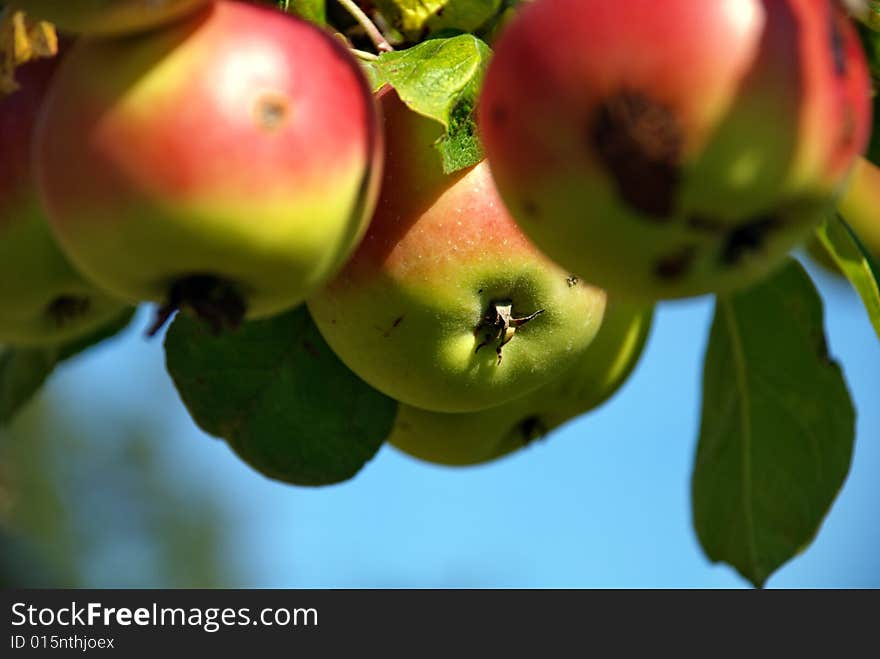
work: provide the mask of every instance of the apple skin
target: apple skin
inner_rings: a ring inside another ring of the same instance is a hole
[[[654,309],[609,301],[604,320],[596,338],[568,372],[557,380],[524,397],[484,411],[455,414],[431,412],[405,405],[400,406],[388,442],[406,454],[424,461],[449,466],[476,465],[494,460],[519,450],[574,418],[598,407],[619,390],[639,361],[650,331]]]
[[[497,41],[478,110],[481,134],[501,196],[527,235],[553,259],[589,281],[631,299],[656,300],[735,290],[767,276],[793,247],[804,240],[832,207],[855,157],[865,148],[870,128],[870,77],[853,25],[831,0],[716,0],[712,2],[633,0],[611,3],[604,0],[539,0],[524,6]]]
[[[76,43],[58,72],[37,129],[35,168],[54,232],[71,261],[99,285],[127,300],[167,302],[180,282],[200,276],[230,285],[245,305],[247,318],[267,317],[296,305],[337,271],[362,236],[375,201],[381,171],[382,139],[377,109],[358,65],[337,38],[303,21],[270,8],[221,0],[193,19],[124,39],[83,39]]]
[[[16,7],[25,10],[30,16],[51,22],[61,30],[84,34],[117,35],[130,33],[152,28],[182,18],[207,4],[209,0],[14,0],[11,4]]]
[[[18,68],[16,74],[19,90],[0,99],[0,235],[0,343],[25,346],[57,344],[83,336],[120,314],[125,305],[95,288],[73,269],[56,244],[42,209],[31,172],[31,150],[35,121],[59,58],[31,62]]]
[[[409,110],[388,87],[380,93],[387,147],[384,178],[377,209],[363,242],[339,275],[307,302],[323,337],[348,367],[372,386],[398,400],[421,408],[447,412],[466,412],[495,406],[533,390],[557,376],[591,343],[602,321],[606,293],[575,279],[540,253],[511,220],[497,194],[486,162],[448,176],[443,173],[439,153],[432,147],[442,133],[442,126]],[[492,302],[511,300],[514,318],[544,312],[519,328],[503,348],[501,364],[496,355],[497,341],[477,351],[484,338],[476,331]]]

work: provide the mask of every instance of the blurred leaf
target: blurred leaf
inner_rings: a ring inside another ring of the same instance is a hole
[[[411,40],[416,41],[429,34],[433,34],[444,30],[453,30],[465,32],[471,32],[483,26],[499,12],[503,0],[376,0],[375,4],[387,20]]]
[[[483,26],[478,32],[481,37],[490,44],[493,44],[505,27],[516,14],[520,5],[529,0],[503,0],[499,9],[495,16]]]
[[[238,579],[236,563],[226,549],[228,525],[222,500],[198,478],[181,478],[187,467],[169,468],[168,458],[181,457],[150,395],[111,407],[97,396],[83,407],[64,404],[67,393],[60,391],[41,397],[2,432],[6,441],[0,442],[0,582],[10,587],[165,588],[207,588],[228,586]]]
[[[327,21],[326,8],[326,0],[276,0],[276,3],[279,8],[287,12],[298,16],[308,21],[318,25],[326,25]]]
[[[869,63],[874,83],[874,103],[873,128],[871,137],[865,157],[876,164],[880,164],[880,104],[877,92],[880,85],[880,32],[873,31],[863,25],[859,25],[859,34]],[[880,16],[880,9],[876,15]],[[877,26],[880,27],[880,21]]]
[[[128,325],[134,313],[132,309],[128,309],[116,319],[95,332],[83,338],[60,346],[44,347],[7,347],[0,349],[0,425],[7,424],[42,386],[58,364],[117,334]]]
[[[446,130],[446,136],[436,145],[443,158],[445,173],[451,173],[478,163],[483,157],[477,134],[474,113],[479,92],[491,52],[485,43],[470,35],[460,35],[449,39],[432,39],[409,49],[382,54],[375,64],[375,89],[386,83],[394,87],[403,102],[411,109],[442,124]]]
[[[860,0],[865,4],[867,4],[867,10],[864,18],[864,22],[875,31],[880,31],[880,0]]]
[[[872,73],[875,80],[880,79],[880,33],[874,31],[861,24],[857,24],[857,29]]]
[[[880,267],[873,258],[851,228],[840,215],[835,214],[817,229],[817,237],[827,252],[854,287],[860,296],[876,332],[880,338]]]
[[[372,389],[348,370],[325,343],[304,306],[272,319],[246,323],[240,330],[217,337],[210,335],[201,322],[179,313],[167,335],[165,345],[168,370],[184,402],[198,425],[207,433],[224,439],[245,462],[269,477],[297,485],[324,485],[351,479],[378,450],[393,424],[397,403]]]
[[[841,369],[827,354],[821,299],[803,268],[793,260],[779,273],[750,290],[718,298],[704,369],[702,423],[692,482],[693,519],[700,542],[710,560],[727,562],[754,585],[761,587],[769,576],[811,542],[844,482],[849,469],[855,434],[855,414]]]

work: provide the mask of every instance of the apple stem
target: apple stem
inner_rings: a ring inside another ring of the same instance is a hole
[[[167,302],[158,308],[155,320],[147,333],[147,337],[155,337],[178,310],[186,309],[192,312],[207,325],[213,335],[218,336],[227,330],[235,330],[242,324],[246,311],[246,305],[241,295],[233,285],[216,277],[208,275],[195,275],[178,280],[172,285]]]
[[[493,301],[474,332],[478,336],[484,333],[484,340],[476,347],[475,354],[491,342],[496,342],[497,365],[500,366],[503,358],[502,353],[504,346],[512,340],[517,328],[522,326],[544,313],[543,308],[525,317],[517,318],[513,316],[513,303],[509,300]]]
[[[338,0],[339,4],[348,11],[357,22],[361,25],[372,42],[380,53],[393,51],[394,49],[376,25],[358,5],[352,0]]]

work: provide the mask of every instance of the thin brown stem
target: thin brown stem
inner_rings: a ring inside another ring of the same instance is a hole
[[[365,12],[352,0],[338,0],[339,4],[349,12],[352,16],[362,27],[379,52],[392,52],[394,49],[383,34]]]

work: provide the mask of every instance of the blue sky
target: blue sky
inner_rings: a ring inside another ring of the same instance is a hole
[[[747,584],[728,567],[710,564],[700,551],[690,520],[689,481],[698,430],[702,360],[712,309],[711,298],[662,305],[641,366],[612,402],[514,456],[485,466],[462,469],[429,466],[385,447],[354,480],[324,489],[296,488],[266,480],[238,460],[222,443],[201,434],[189,419],[164,370],[161,341],[145,342],[140,333],[146,317],[125,337],[64,368],[50,383],[51,398],[84,424],[101,422],[101,410],[110,406],[152,416],[160,429],[161,455],[169,476],[222,504],[229,521],[224,551],[239,575],[228,585],[249,587],[742,587]],[[813,269],[826,302],[826,321],[832,353],[842,362],[859,412],[856,448],[850,477],[813,545],[769,579],[768,587],[880,587],[880,345],[859,302],[845,284]],[[127,583],[149,582],[149,575],[131,575]],[[102,584],[100,563],[90,570]]]

